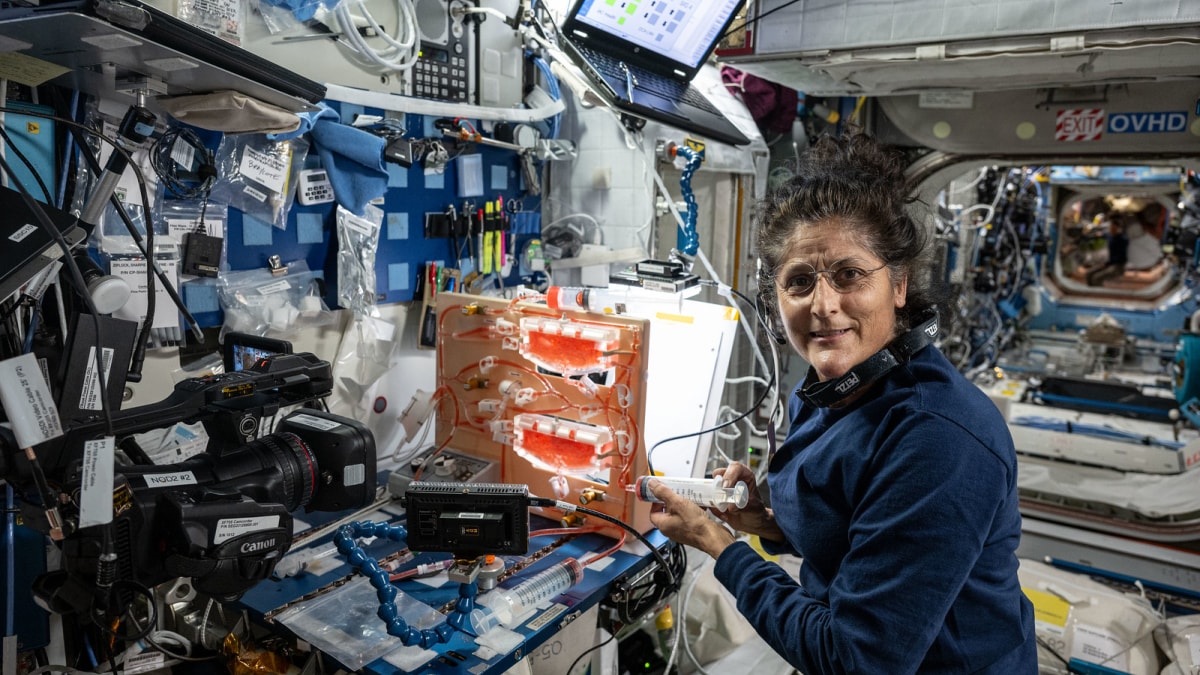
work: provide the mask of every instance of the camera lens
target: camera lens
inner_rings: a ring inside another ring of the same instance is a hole
[[[267,435],[231,452],[223,454],[214,469],[220,478],[244,475],[251,472],[244,470],[246,459],[264,469],[274,467],[281,472],[282,502],[289,512],[309,503],[312,498],[319,468],[315,457],[305,442],[298,435],[288,432]]]

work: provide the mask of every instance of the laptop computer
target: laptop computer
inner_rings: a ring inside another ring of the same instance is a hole
[[[310,80],[137,0],[66,0],[30,6],[6,5],[0,11],[0,51],[19,53],[70,69],[54,82],[100,97],[141,88],[156,94],[177,95],[201,94],[231,89],[293,112],[314,110],[327,91],[324,85]]]
[[[749,139],[717,109],[691,82],[726,30],[742,0],[577,0],[561,27],[565,49],[579,68],[595,83],[610,106],[636,116],[661,122],[723,142],[737,145],[749,143]]]
[[[62,253],[51,234],[44,229],[36,214],[30,210],[17,190],[0,186],[0,213],[5,214],[0,231],[0,300],[5,300],[49,265],[62,257]],[[78,226],[76,218],[56,208],[42,204],[41,207],[69,246],[77,245],[88,234]],[[35,187],[31,194],[37,195],[39,191]]]

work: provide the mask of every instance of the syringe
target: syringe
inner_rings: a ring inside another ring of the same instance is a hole
[[[481,635],[497,625],[510,626],[514,621],[539,604],[564,592],[577,583],[583,577],[583,567],[575,558],[569,558],[539,573],[528,580],[510,589],[498,589],[480,597],[477,603],[478,609],[473,611],[470,618],[472,629],[476,635]]]
[[[642,476],[631,486],[627,487],[639,500],[649,502],[660,502],[649,489],[649,480],[657,479],[678,494],[702,507],[711,507],[725,512],[731,505],[742,509],[748,502],[749,491],[747,485],[740,481],[732,487],[724,488],[723,479],[719,476],[709,479],[654,476]]]

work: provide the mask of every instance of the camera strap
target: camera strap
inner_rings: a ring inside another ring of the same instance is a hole
[[[871,384],[896,367],[909,361],[913,354],[933,342],[938,335],[938,319],[935,309],[922,314],[918,325],[896,338],[884,348],[850,370],[844,376],[824,381],[817,381],[816,371],[810,366],[806,379],[808,383],[798,393],[806,403],[819,407],[827,407],[840,403]]]

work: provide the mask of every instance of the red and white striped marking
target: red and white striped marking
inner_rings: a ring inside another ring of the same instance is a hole
[[[1105,109],[1067,109],[1057,111],[1055,138],[1058,141],[1074,142],[1099,140],[1102,136],[1105,124]]]

